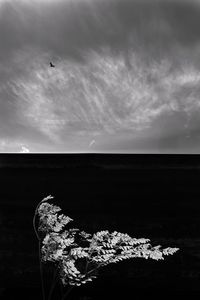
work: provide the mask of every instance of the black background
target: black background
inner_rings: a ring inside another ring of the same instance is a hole
[[[70,295],[74,299],[145,299],[151,296],[155,299],[181,298],[196,299],[200,296],[200,200],[200,155],[148,155],[72,154],[0,154],[0,177],[1,183],[0,196],[0,292],[2,299],[12,299],[16,297],[32,299],[41,299],[41,293],[38,257],[38,244],[32,228],[32,219],[36,205],[44,197],[50,194],[55,196],[54,203],[61,206],[64,213],[74,219],[73,225],[91,233],[100,230],[115,230],[128,233],[133,237],[141,237],[150,238],[153,245],[160,244],[164,246],[180,247],[180,251],[162,261],[135,259],[108,266],[101,270],[98,279],[80,288],[75,288]]]

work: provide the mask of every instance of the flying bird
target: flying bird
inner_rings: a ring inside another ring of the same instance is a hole
[[[51,63],[53,62],[50,62],[50,67],[54,67],[56,66]]]

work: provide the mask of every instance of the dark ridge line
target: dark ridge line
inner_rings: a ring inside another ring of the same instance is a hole
[[[90,168],[122,170],[123,169],[127,170],[148,169],[200,169],[200,155],[149,155],[139,154],[135,155],[127,154],[120,154],[116,155],[108,154],[84,154],[32,154],[27,155],[25,154],[21,155],[15,154],[0,154],[0,169],[13,168],[13,169],[18,168],[22,169],[27,168],[51,168],[49,169],[77,168],[81,169],[86,167]]]

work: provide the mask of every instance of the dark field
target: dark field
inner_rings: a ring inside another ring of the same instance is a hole
[[[1,182],[0,197],[0,289],[1,299],[13,299],[17,297],[31,299],[41,299],[40,277],[37,251],[38,249],[37,241],[32,228],[32,219],[35,207],[42,198],[50,194],[55,196],[55,203],[61,206],[65,214],[74,219],[72,226],[81,228],[86,231],[91,232],[108,229],[126,232],[132,236],[150,238],[153,245],[160,244],[164,246],[180,247],[180,251],[162,261],[142,260],[138,259],[126,261],[106,267],[100,271],[98,279],[83,287],[74,289],[71,295],[72,299],[92,300],[97,299],[145,299],[151,296],[155,299],[180,299],[184,297],[188,299],[197,299],[200,295],[200,209],[199,201],[200,197],[200,156],[130,155],[61,155],[1,154],[0,159],[0,178]],[[46,288],[48,288],[49,278],[47,270]],[[58,298],[55,293],[54,298]]]

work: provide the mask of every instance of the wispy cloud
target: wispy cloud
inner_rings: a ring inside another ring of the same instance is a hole
[[[10,81],[7,86],[17,98],[17,112],[29,124],[42,132],[55,142],[60,142],[64,133],[77,135],[98,134],[113,134],[121,130],[140,131],[150,127],[152,122],[160,115],[177,111],[184,111],[188,113],[196,110],[199,106],[198,96],[200,76],[197,68],[185,65],[180,69],[171,70],[172,64],[168,58],[158,63],[154,61],[147,66],[140,58],[137,53],[132,52],[129,56],[129,65],[121,54],[116,56],[103,49],[101,53],[91,52],[85,58],[85,63],[73,63],[68,60],[56,60],[56,68],[49,68],[45,54],[37,52],[37,59],[31,51],[24,62],[24,73]],[[20,57],[25,57],[24,52],[18,54],[16,61],[20,62]]]
[[[0,140],[0,152],[24,152],[22,153],[26,152],[30,152],[30,150],[26,147],[24,146],[22,142],[20,142],[20,140],[1,139]]]
[[[8,1],[1,1],[0,26],[1,47],[0,52],[0,137],[7,141],[4,150],[12,147],[19,150],[18,145],[30,145],[30,140],[48,148],[67,149],[75,147],[92,148],[91,142],[106,136],[117,136],[122,133],[142,136],[163,119],[170,123],[171,116],[184,114],[181,125],[176,127],[177,135],[179,128],[191,128],[192,117],[199,109],[200,78],[199,74],[200,68],[199,60],[200,50],[199,36],[200,20],[200,4],[196,1],[144,1],[102,0],[64,1],[29,1],[22,0]],[[156,125],[162,138],[170,133],[168,122],[166,128]],[[48,67],[51,60],[56,64],[55,68]],[[13,141],[16,135],[16,144],[7,142]]]
[[[91,147],[95,144],[95,140],[93,140],[89,143],[89,147]]]

